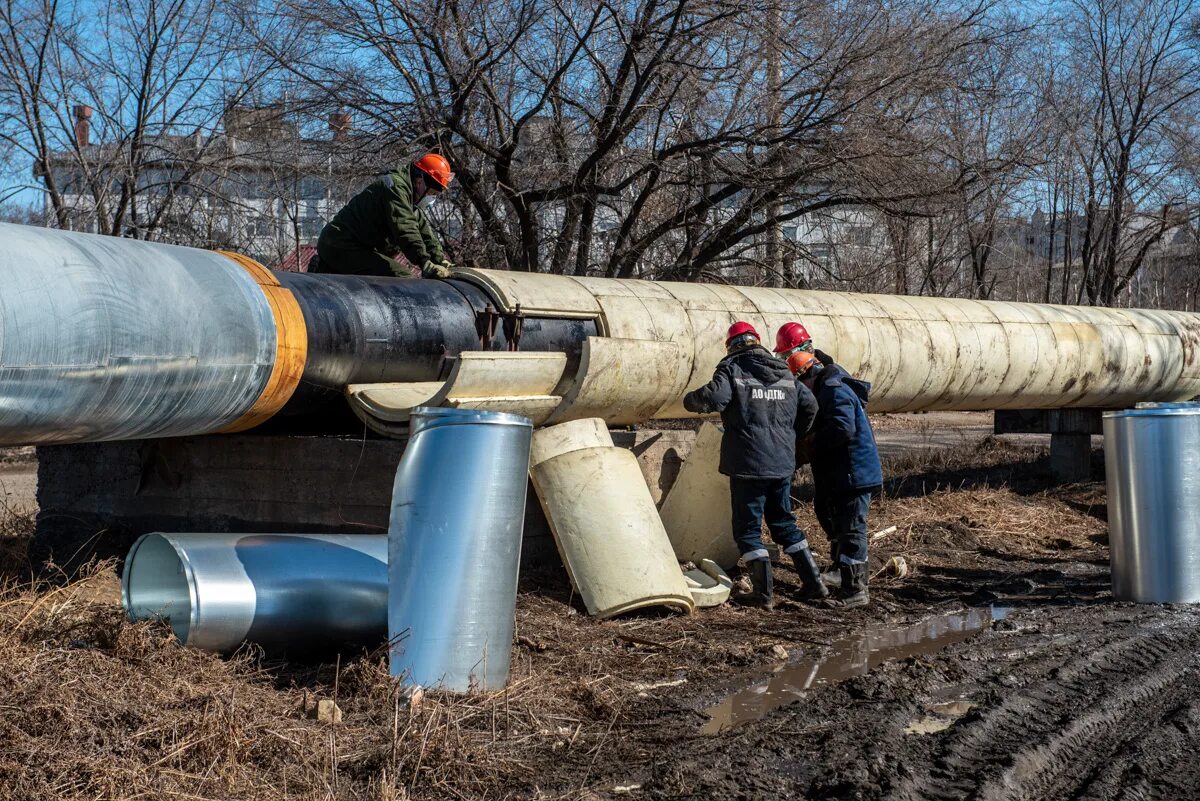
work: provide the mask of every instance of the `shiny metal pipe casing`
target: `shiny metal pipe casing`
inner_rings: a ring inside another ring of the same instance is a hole
[[[289,387],[280,387],[279,352],[275,300],[260,282],[273,280],[264,269],[257,276],[237,260],[218,253],[147,242],[0,223],[0,387],[0,444],[80,442],[188,435],[224,430],[246,419],[265,396],[272,401],[258,410],[268,414],[282,406]]]
[[[1147,603],[1200,603],[1200,404],[1181,403],[1177,404],[1147,404],[1144,408],[1104,413],[1104,424],[1110,554],[1113,594],[1116,599]]]
[[[165,618],[182,644],[216,652],[230,652],[247,641],[273,652],[325,654],[344,648],[375,647],[385,641],[387,626],[387,537],[383,535],[152,533],[138,538],[127,556],[122,577],[122,602],[131,621]]]
[[[411,436],[396,473],[389,533],[390,586],[388,617],[391,674],[410,684],[460,691],[503,689],[508,679],[532,430],[530,419],[515,415],[461,409],[417,408],[411,418]]]

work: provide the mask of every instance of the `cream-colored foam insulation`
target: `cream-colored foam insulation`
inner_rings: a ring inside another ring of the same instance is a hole
[[[530,475],[571,580],[591,615],[606,618],[648,606],[663,605],[691,613],[695,605],[691,594],[633,453],[614,446],[602,421],[584,419],[534,431]],[[596,440],[608,442],[597,447]]]
[[[480,351],[463,353],[454,361],[449,378],[443,382],[396,383],[349,385],[347,395],[354,412],[375,431],[390,436],[400,435],[412,409],[421,406],[446,406],[520,414],[531,418],[536,426],[542,423],[561,405],[562,398],[551,393],[561,380],[566,366],[566,355],[561,353]]]
[[[710,559],[725,569],[735,566],[740,555],[732,537],[731,514],[731,499],[728,478],[718,472],[722,430],[714,424],[704,422],[698,432],[696,440],[661,508],[661,519],[678,560],[695,562]]]
[[[595,414],[616,423],[683,416],[682,395],[708,381],[724,352],[724,331],[736,319],[754,323],[768,345],[781,324],[796,319],[808,328],[816,344],[852,373],[872,381],[871,411],[1085,407],[1123,407],[1142,400],[1183,400],[1200,394],[1200,316],[1177,312],[1099,308],[592,278],[465,269],[455,275],[487,289],[503,311],[538,316],[594,319],[602,339],[612,339],[602,355],[594,344],[591,368],[582,368],[553,419]],[[614,363],[641,358],[644,350],[617,341],[673,343],[681,349],[676,363],[654,358],[662,368],[647,390],[635,368],[622,365],[634,379],[611,375]],[[663,404],[651,413],[646,410],[661,397]],[[572,409],[576,401],[588,408]]]

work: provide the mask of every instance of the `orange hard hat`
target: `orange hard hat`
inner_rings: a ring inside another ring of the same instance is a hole
[[[804,326],[798,322],[787,322],[777,331],[775,353],[781,353],[786,352],[805,345],[811,341],[811,337]]]
[[[749,335],[757,339],[761,339],[752,324],[743,321],[739,321],[732,324],[728,330],[725,342],[727,348],[733,340],[741,336]]]
[[[443,190],[447,188],[453,179],[450,165],[446,158],[438,154],[429,153],[414,161],[413,165],[427,176]]]
[[[788,357],[787,362],[788,367],[793,374],[802,378],[809,372],[817,361],[815,355],[809,351],[797,350]]]

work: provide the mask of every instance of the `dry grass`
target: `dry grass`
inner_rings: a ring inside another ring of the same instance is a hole
[[[782,645],[792,653],[837,636],[847,619],[795,603],[773,614],[724,607],[688,617],[649,614],[598,622],[581,613],[560,572],[523,575],[509,689],[472,698],[430,692],[417,707],[408,706],[378,653],[337,665],[275,664],[250,651],[225,658],[179,647],[165,627],[125,622],[115,592],[113,564],[94,565],[75,583],[33,582],[22,550],[33,521],[0,511],[0,723],[0,799],[406,799],[594,798],[613,786],[629,765],[660,751],[704,720],[690,703],[747,666],[773,661],[772,646]],[[1105,529],[1079,502],[1037,484],[1043,453],[992,440],[975,449],[925,454],[888,468],[896,478],[872,514],[872,528],[899,527],[877,550],[880,555],[907,554],[915,567],[933,559],[977,558],[983,548],[1036,554],[1059,538],[1080,545]],[[334,698],[345,713],[340,725],[321,724],[306,712],[314,697]],[[785,597],[795,577],[779,572]],[[809,509],[800,514],[815,533]]]
[[[602,768],[611,773],[610,755],[645,721],[680,717],[688,726],[698,723],[696,712],[663,701],[657,684],[688,669],[691,681],[722,668],[769,660],[770,646],[781,641],[762,618],[740,610],[721,609],[705,619],[652,615],[602,623],[583,616],[555,590],[523,592],[518,605],[519,644],[514,648],[511,681],[506,691],[470,697],[431,692],[414,708],[389,676],[382,655],[365,656],[341,665],[273,664],[250,650],[227,658],[179,647],[165,625],[127,623],[122,616],[113,564],[93,564],[78,580],[65,584],[10,579],[0,591],[0,706],[0,799],[385,799],[580,798]],[[316,698],[334,698],[345,714],[336,727],[318,722],[306,712]],[[700,634],[707,626],[730,634],[710,641]]]

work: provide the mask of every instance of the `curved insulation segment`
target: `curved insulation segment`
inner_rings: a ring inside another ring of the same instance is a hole
[[[853,373],[872,382],[871,411],[956,410],[1019,408],[1124,407],[1140,401],[1188,399],[1200,394],[1200,315],[1178,312],[1081,307],[607,279],[465,269],[455,276],[485,288],[503,311],[596,321],[601,340],[590,339],[574,383],[551,421],[596,414],[611,423],[689,416],[682,406],[683,395],[707,382],[724,353],[726,327],[738,319],[752,322],[769,346],[778,327],[794,319],[805,324],[816,345]],[[630,364],[643,365],[630,380],[613,374],[615,364],[628,371]],[[673,344],[677,351],[653,349]],[[647,387],[645,373],[656,375]]]
[[[246,268],[219,254],[182,247],[0,223],[0,276],[0,444],[59,443],[188,435],[222,430],[268,410],[286,390],[286,380],[274,377],[280,345],[273,301]]]
[[[386,535],[151,533],[138,538],[127,556],[122,577],[122,603],[131,621],[160,618],[168,622],[181,644],[221,652],[231,651],[248,641],[272,651],[320,652],[339,647],[373,647],[386,640],[388,579]]]
[[[692,597],[635,456],[628,450],[614,447],[608,431],[597,419],[583,419],[538,430],[533,435],[530,475],[572,581],[591,615],[607,618],[641,608],[662,605],[690,614],[695,607]]]

